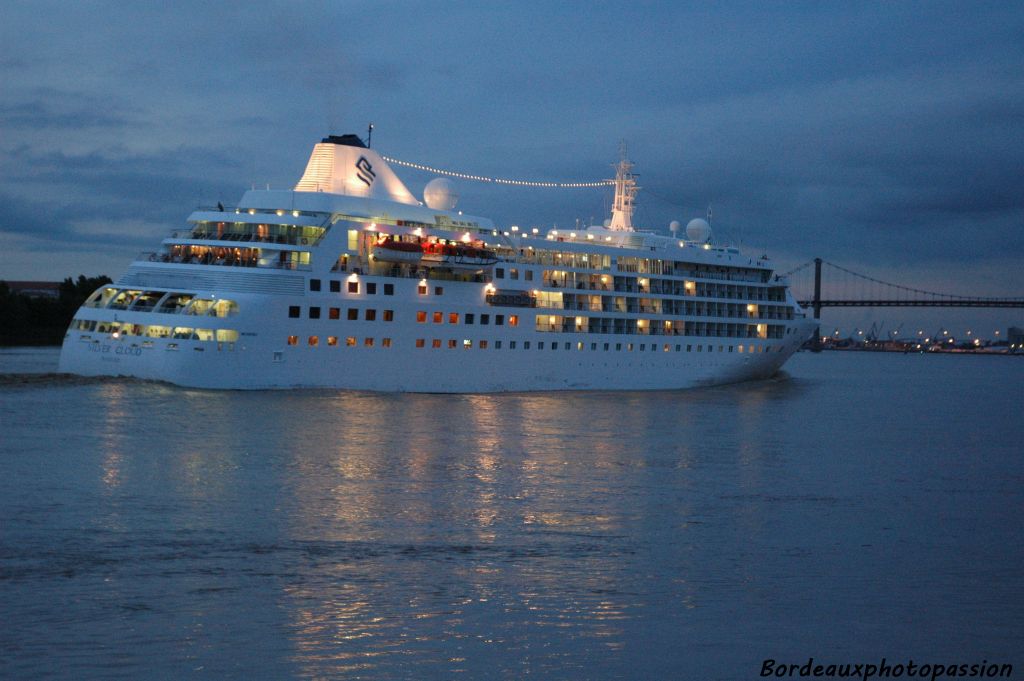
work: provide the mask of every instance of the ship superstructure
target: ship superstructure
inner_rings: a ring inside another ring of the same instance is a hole
[[[142,254],[115,283],[98,289],[75,315],[61,350],[60,371],[86,375],[124,375],[196,387],[240,389],[326,387],[387,391],[470,392],[588,389],[672,389],[770,377],[815,329],[766,260],[746,257],[738,249],[713,245],[705,221],[692,221],[685,240],[632,229],[636,184],[625,157],[618,163],[612,217],[608,224],[572,230],[499,229],[489,220],[456,212],[450,186],[432,181],[421,203],[405,186],[383,158],[354,135],[330,136],[317,144],[295,189],[246,191],[237,207],[199,210],[188,216],[189,227],[164,238],[159,250]]]

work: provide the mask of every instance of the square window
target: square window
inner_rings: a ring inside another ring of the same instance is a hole
[[[597,350],[597,344],[596,342],[592,342],[591,345],[590,349],[593,350]]]
[[[348,293],[357,294],[359,293],[359,285],[358,281],[349,281],[347,287]]]
[[[347,337],[346,340],[346,346],[355,346],[356,344],[356,338],[354,337]]]
[[[314,306],[309,307],[309,319],[320,319],[320,307]]]
[[[318,336],[310,336],[308,339],[308,343],[310,347],[315,347],[319,344],[319,340]]]
[[[503,325],[504,323],[504,315],[495,315],[495,324],[498,325]]]
[[[543,350],[544,348],[544,343],[545,342],[541,341],[537,343],[537,349],[539,350]],[[528,350],[528,345],[527,348]]]
[[[451,312],[453,313],[449,313],[448,322],[450,324],[459,324],[459,314],[455,312]]]
[[[425,345],[425,339],[416,339],[416,347],[419,348],[423,348]]]
[[[393,284],[388,283],[384,284],[384,294],[387,295],[394,295],[394,284]]]
[[[621,351],[622,349],[622,344],[620,343],[616,343],[616,348],[615,346],[616,351]]]
[[[383,338],[382,341],[382,346],[390,348],[392,345],[392,339],[390,338]]]
[[[502,268],[496,268],[495,271],[495,277],[498,278],[504,278],[504,269]]]
[[[482,349],[487,349],[488,345],[488,341],[486,340],[483,340],[479,341],[479,348]]]
[[[435,311],[433,314],[433,323],[439,324],[443,322],[443,313],[439,311]]]
[[[374,343],[374,339],[369,337],[364,339],[364,346],[367,347],[373,347]]]
[[[525,341],[524,344],[524,349],[529,350],[530,348],[530,341]],[[510,346],[515,350],[514,345],[515,341],[510,341]]]
[[[490,320],[490,315],[488,314],[481,314],[480,317],[480,324],[484,325],[488,325]]]
[[[333,320],[340,320],[340,308],[334,307],[329,307],[329,318]]]
[[[287,339],[287,343],[289,346],[293,346],[297,345],[298,341],[298,336],[294,335],[290,335]]]
[[[530,281],[534,280],[533,279],[533,271],[531,270],[526,270],[524,273],[525,276],[525,280]]]
[[[557,343],[551,343],[551,349],[552,351],[556,351],[558,348]]]
[[[502,341],[498,340],[499,341],[495,341],[495,349],[501,349],[502,347]],[[515,341],[510,341],[510,349],[515,349]]]
[[[604,343],[603,346],[603,350],[608,352],[610,345],[609,343]]]
[[[416,314],[416,321],[419,323],[425,323],[426,321],[426,312],[424,311],[418,311]]]
[[[366,321],[375,321],[376,317],[376,309],[366,309],[364,317]]]
[[[358,308],[347,308],[347,320],[358,320]]]
[[[633,343],[628,343],[627,346],[627,351],[633,351]]]
[[[321,291],[321,279],[310,279],[309,284],[310,291],[314,291],[317,292]]]
[[[471,349],[473,344],[471,339],[464,339],[463,342],[463,348],[465,349]]]
[[[464,318],[465,324],[473,324],[474,322],[475,315],[472,313],[465,313]]]
[[[385,322],[389,322],[393,321],[394,315],[393,310],[383,310],[383,319]]]
[[[639,351],[644,351],[646,350],[646,346],[645,344],[641,344],[639,349],[641,350]]]
[[[443,290],[444,290],[442,286],[436,286],[434,289],[434,295],[438,296],[443,295]]]
[[[450,339],[448,342],[448,347],[449,349],[453,349],[457,347],[457,343],[455,339]]]
[[[289,315],[288,313],[289,318],[299,318],[301,314],[301,306],[289,306]]]
[[[519,273],[518,269],[514,268],[512,268],[509,273],[510,277],[508,277],[512,280],[518,280],[519,278]]]
[[[569,350],[571,346],[570,342],[565,342],[564,344],[564,348],[565,350]]]
[[[418,287],[418,294],[421,295],[427,295],[427,285],[425,284],[419,284]]]
[[[329,285],[331,292],[336,293],[340,292],[341,289],[340,285],[342,283],[338,280],[330,280]]]
[[[432,342],[432,348],[441,348],[441,340],[439,339],[433,339]]]
[[[327,345],[332,347],[337,346],[338,342],[338,340],[336,336],[328,336],[327,339]]]
[[[518,315],[510,315],[508,321],[510,326],[517,326],[518,324]]]
[[[366,285],[366,291],[368,295],[375,295],[377,292],[377,284],[369,281]]]

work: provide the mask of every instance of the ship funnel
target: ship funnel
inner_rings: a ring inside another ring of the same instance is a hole
[[[390,201],[411,205],[419,205],[418,201],[395,174],[381,156],[373,150],[366,147],[356,135],[332,135],[315,145],[302,178],[295,187],[295,191],[306,192],[322,192]]]

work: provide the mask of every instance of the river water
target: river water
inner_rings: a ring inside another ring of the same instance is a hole
[[[755,679],[765,659],[876,663],[881,657],[949,663],[1006,662],[1024,670],[1024,418],[1024,359],[1009,357],[800,352],[772,381],[678,392],[481,395],[395,395],[329,391],[236,392],[200,391],[138,381],[79,379],[55,375],[56,351],[11,349],[0,354],[0,678],[432,678]]]

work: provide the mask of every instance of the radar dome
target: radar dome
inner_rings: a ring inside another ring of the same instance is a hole
[[[452,182],[445,178],[436,178],[427,183],[424,189],[424,201],[429,208],[436,210],[443,210],[448,211],[453,210],[458,200],[459,196],[456,192]]]
[[[709,241],[711,237],[711,228],[709,223],[705,219],[698,218],[692,220],[687,224],[686,231],[687,239],[694,242],[705,243]]]
[[[669,224],[669,230],[674,234],[679,231],[680,226],[680,222],[676,220],[672,220]]]

